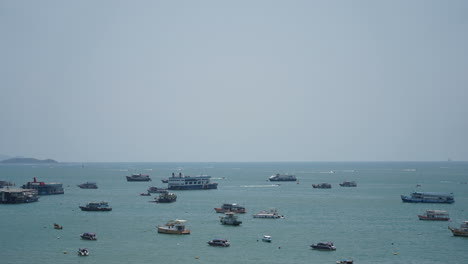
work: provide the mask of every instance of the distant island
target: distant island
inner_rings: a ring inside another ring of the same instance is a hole
[[[40,159],[30,158],[11,158],[6,160],[0,161],[0,163],[5,164],[43,164],[58,163],[58,162],[52,159],[38,160]]]

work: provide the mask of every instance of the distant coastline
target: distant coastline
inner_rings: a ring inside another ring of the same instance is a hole
[[[0,162],[0,163],[5,164],[43,164],[58,163],[58,162],[52,159],[47,159],[41,160],[33,158],[11,158],[1,161]]]

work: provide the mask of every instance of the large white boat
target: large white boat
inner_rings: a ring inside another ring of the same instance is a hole
[[[282,174],[277,173],[277,174],[270,176],[269,179],[271,181],[297,181],[297,180],[295,176],[296,175]]]
[[[190,230],[189,230],[185,228],[185,224],[186,220],[172,220],[163,225],[161,227],[161,225],[157,227],[158,233],[171,234],[190,234]]]
[[[224,203],[221,208],[214,208],[214,210],[218,213],[232,212],[235,213],[245,213],[246,211],[245,207],[239,205],[235,203]]]
[[[271,209],[267,210],[264,210],[257,213],[252,216],[255,218],[270,218],[274,219],[281,218],[285,218],[281,215],[279,215],[276,209]]]
[[[186,190],[209,189],[217,189],[217,183],[211,183],[210,180],[211,176],[204,175],[198,176],[185,176],[180,173],[176,176],[173,172],[171,177],[168,180],[168,190]]]

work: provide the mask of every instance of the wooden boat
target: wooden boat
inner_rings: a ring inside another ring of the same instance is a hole
[[[464,221],[460,226],[459,228],[454,228],[449,226],[448,228],[452,233],[455,237],[456,236],[468,237],[468,221]]]
[[[449,216],[447,212],[448,211],[440,210],[427,210],[424,215],[418,215],[420,221],[421,220],[440,221],[446,221],[450,220]]]

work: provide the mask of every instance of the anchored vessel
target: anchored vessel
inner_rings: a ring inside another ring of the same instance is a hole
[[[158,198],[155,197],[155,202],[160,203],[168,203],[175,202],[177,198],[177,195],[173,193],[167,192],[160,194]]]
[[[160,188],[156,187],[152,186],[154,187],[149,187],[147,191],[149,193],[163,193],[167,192],[167,189],[165,188]]]
[[[82,211],[111,211],[112,209],[108,204],[107,202],[91,202],[84,206],[79,206]]]
[[[96,235],[95,233],[84,233],[80,235],[81,238],[85,240],[97,240]]]
[[[272,240],[271,236],[267,235],[264,235],[262,239],[262,241],[270,243],[272,242]]]
[[[315,188],[319,188],[328,189],[332,187],[331,184],[327,183],[322,183],[320,184],[312,184],[312,187]]]
[[[185,224],[186,220],[172,220],[168,222],[165,225],[161,226],[160,225],[157,227],[158,233],[171,234],[190,234],[190,230],[189,230],[185,228]]]
[[[151,177],[150,179],[149,175],[137,174],[133,174],[130,176],[126,176],[127,181],[151,181]]]
[[[353,264],[353,260],[347,259],[343,259],[345,260],[336,261],[337,264]]]
[[[267,210],[264,210],[257,213],[252,216],[255,218],[271,218],[275,219],[280,218],[285,218],[281,215],[279,215],[276,209],[271,209]]]
[[[448,211],[440,210],[427,210],[424,215],[418,215],[420,221],[421,220],[442,221],[446,221],[450,220],[449,215],[447,212]]]
[[[77,186],[83,189],[97,189],[98,187],[96,183],[94,182],[88,182],[84,183]]]
[[[214,239],[207,242],[210,246],[212,246],[226,247],[230,246],[230,244],[228,240],[224,239]]]
[[[50,183],[38,182],[34,176],[33,180],[35,180],[33,182],[29,182],[23,185],[22,188],[27,189],[33,189],[37,190],[39,196],[40,195],[47,195],[60,194],[64,194],[64,190],[61,183]]]
[[[468,237],[468,221],[464,221],[460,226],[459,228],[454,228],[449,226],[448,228],[452,233],[455,236],[459,236]]]
[[[220,223],[224,225],[232,225],[237,226],[241,224],[243,222],[238,220],[237,215],[234,214],[236,213],[230,212],[226,212],[225,215],[220,217]]]
[[[8,188],[1,188],[0,191],[0,203],[7,203],[11,204],[24,203],[37,202],[39,198],[37,195],[37,190],[35,189],[30,189],[12,188],[6,187]]]
[[[342,187],[357,187],[357,183],[354,181],[345,181],[339,184]]]
[[[228,203],[224,203],[221,208],[214,208],[214,210],[218,213],[232,212],[235,213],[245,213],[246,211],[245,207],[243,207],[239,205],[234,203],[230,204]]]
[[[210,179],[211,177],[206,175],[198,176],[184,176],[180,172],[177,177],[173,172],[171,177],[168,180],[168,189],[171,190],[185,190],[208,189],[217,189],[217,183],[210,183]]]
[[[269,177],[269,180],[272,181],[297,181],[295,175],[283,174],[278,174],[280,173],[273,175]]]
[[[336,248],[333,244],[332,242],[319,242],[319,243],[311,245],[312,249],[321,250],[336,250]]]
[[[454,202],[454,198],[453,193],[446,193],[426,192],[414,192],[409,196],[400,195],[403,202],[422,203],[452,203]]]

